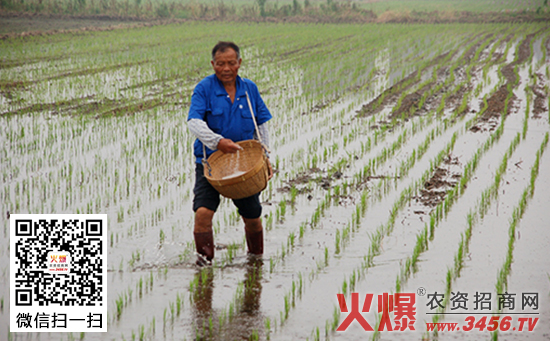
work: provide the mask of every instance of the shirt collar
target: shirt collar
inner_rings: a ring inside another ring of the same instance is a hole
[[[241,77],[237,74],[236,81],[236,97],[242,97],[247,95],[245,93],[246,89],[244,86],[244,82]],[[215,74],[213,75],[216,81],[217,87],[216,85],[215,94],[218,96],[226,96],[227,94],[222,82],[218,79],[216,75]]]
[[[237,76],[237,81],[236,79],[237,84],[236,97],[245,97],[246,95],[246,91],[247,89],[243,80],[240,76]]]

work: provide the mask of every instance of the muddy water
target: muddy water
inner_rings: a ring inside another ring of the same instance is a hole
[[[547,212],[548,202],[550,202],[550,183],[547,176],[538,176],[533,197],[518,229],[518,235],[514,247],[514,260],[508,286],[508,291],[517,293],[530,292],[539,293],[539,315],[535,316],[540,318],[538,327],[533,333],[501,334],[502,340],[531,340],[535,339],[544,340],[550,337],[547,329],[541,326],[548,326],[550,322],[550,299],[548,293],[549,282],[548,272],[540,269],[550,269],[549,258],[544,256],[544,252],[550,243],[550,232],[548,228]],[[550,165],[550,155],[546,152],[541,159],[541,169],[547,169]]]
[[[517,150],[510,159],[506,174],[503,178],[503,183],[499,191],[499,196],[494,204],[490,208],[483,220],[474,227],[473,235],[464,269],[459,279],[454,283],[453,287],[460,291],[473,294],[477,292],[490,292],[495,295],[494,291],[497,275],[505,259],[508,246],[508,230],[512,213],[519,201],[519,195],[529,183],[530,170],[535,158],[529,151],[537,148],[542,140],[541,134],[532,133],[528,138],[519,145]],[[507,292],[517,294],[516,307],[520,307],[521,292],[538,292],[529,289],[535,286],[531,279],[524,277],[521,284],[516,277],[516,286],[508,285]],[[529,338],[541,338],[544,328],[538,328],[536,333],[529,333]],[[501,335],[507,335],[512,339],[523,339],[521,332],[516,336],[509,335],[512,333],[505,333]],[[454,316],[448,316],[445,320],[461,322],[461,319]],[[464,334],[458,334],[452,336],[448,335],[443,339],[468,336]],[[544,293],[541,297],[541,305],[547,299]],[[520,228],[516,234],[519,241],[522,232]],[[517,313],[518,309],[512,310],[506,310],[503,312]],[[487,338],[481,333],[477,333],[477,336]],[[526,317],[540,317],[530,315]],[[486,271],[490,268],[494,271]],[[541,290],[537,291],[541,293],[545,291]]]
[[[366,277],[362,282],[360,287],[369,292],[384,292],[391,288],[395,288],[396,275],[400,273],[400,268],[408,255],[412,252],[416,239],[416,235],[428,220],[427,215],[418,215],[413,212],[422,210],[429,213],[430,207],[412,206],[407,209],[396,219],[398,222],[392,235],[384,240],[384,253],[376,259],[376,266],[368,271]],[[422,279],[422,285],[428,289],[428,283],[440,282],[445,277],[433,279],[422,272],[426,269],[433,270],[433,267],[427,264],[428,260],[437,264],[444,264],[441,258],[443,254],[448,257],[448,250],[444,247],[438,252],[436,246],[431,246],[425,257],[422,255],[419,266],[420,272],[413,278],[407,284],[403,292],[415,292],[416,290],[414,282],[418,279]],[[471,138],[476,136],[469,136],[470,138],[459,138],[454,151],[455,155],[460,155],[460,159],[464,164],[468,158],[474,150],[477,144],[476,140]],[[406,339],[410,336],[400,334],[391,337],[397,337],[400,339]],[[441,232],[438,229],[436,232],[436,239]],[[437,252],[436,256],[427,254],[431,252]],[[360,334],[352,334],[358,338]],[[420,313],[419,317],[425,316]],[[440,274],[439,268],[436,272]],[[420,166],[421,169],[426,166]]]
[[[430,283],[428,291],[436,289],[444,293],[445,271],[453,262],[451,250],[455,249],[460,238],[452,237],[447,233],[454,231],[462,231],[465,224],[465,213],[474,207],[476,197],[478,197],[485,185],[491,183],[491,175],[509,143],[519,130],[522,120],[522,115],[517,114],[507,119],[505,133],[499,142],[481,164],[472,184],[466,192],[465,197],[453,211],[444,223],[445,227],[438,230],[436,239],[420,265],[423,270],[407,284],[408,291],[415,292],[415,281],[424,286]],[[490,252],[499,250],[502,255],[502,246],[506,246],[507,237],[506,230],[500,232],[498,227],[507,226],[511,201],[517,200],[525,181],[521,182],[517,176],[511,175],[511,182],[514,186],[508,186],[508,192],[514,193],[496,203],[496,213],[492,211],[486,215],[487,219],[493,218],[486,233],[492,238],[497,249],[491,248],[487,249],[487,238],[480,238],[484,241],[481,246],[476,248],[487,253],[484,262],[488,257],[489,264],[482,265],[481,273],[487,275],[487,268],[497,269],[502,261],[502,257],[497,261],[491,261],[491,254],[493,259],[498,252]],[[397,274],[400,268],[396,265],[396,260],[403,260],[403,256],[391,256],[391,246],[406,245],[398,242],[390,243],[390,237],[384,248],[385,254],[377,258],[375,267],[369,270],[366,280],[362,281],[360,286],[369,292],[378,290],[382,291],[392,287],[395,279],[391,274]],[[535,141],[527,140],[514,155],[522,155],[528,151],[536,149],[541,140],[542,136],[538,133]],[[351,326],[345,334],[336,334],[337,339],[345,339],[359,337],[365,333],[356,325],[353,329]],[[310,311],[306,308],[298,309],[297,315],[301,316],[306,314],[311,315],[306,321],[312,321],[316,320],[317,311]],[[457,142],[457,153],[462,156],[470,154],[480,142],[470,145],[470,153],[464,153],[465,149],[461,149],[461,142]],[[394,335],[388,339],[410,339],[410,337],[419,337],[418,333]],[[327,279],[323,279],[322,287],[327,289],[339,285]],[[291,330],[299,330],[300,322],[287,322],[292,326]],[[361,253],[349,246],[346,250],[354,254]],[[469,133],[466,136],[469,141],[479,135]],[[515,162],[507,173],[514,174],[513,168],[517,167]],[[297,333],[287,332],[286,337],[295,337]],[[323,304],[323,310],[330,310],[330,304]],[[491,278],[494,283],[496,272],[492,271]],[[311,299],[323,289],[319,289],[312,294]],[[470,283],[477,283],[476,278],[470,279]],[[495,232],[500,240],[494,240]],[[486,334],[480,334],[485,338],[491,337]],[[435,270],[428,262],[436,265]],[[359,244],[361,237],[355,237]],[[476,235],[476,241],[481,240]],[[393,262],[394,267],[388,267]],[[373,280],[367,280],[371,275]],[[450,336],[460,338],[464,336]],[[545,331],[542,327],[539,331]],[[534,154],[530,153],[531,159]],[[382,270],[384,266],[388,268]],[[494,228],[498,229],[491,232]],[[323,330],[321,326],[321,335]],[[503,211],[507,213],[507,217]]]

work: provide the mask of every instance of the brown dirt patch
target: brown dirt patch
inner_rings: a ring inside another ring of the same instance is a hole
[[[523,22],[548,22],[546,15],[539,15],[534,12],[511,13],[501,12],[481,12],[459,11],[426,11],[398,12],[389,11],[381,14],[375,21],[379,23],[430,23],[434,24],[445,23],[500,23]]]
[[[144,13],[145,17],[138,17],[130,15],[120,15],[118,10],[107,9],[104,13],[93,15],[69,14],[62,15],[45,12],[21,12],[0,10],[0,37],[4,39],[14,36],[38,35],[45,32],[52,32],[57,33],[68,30],[99,29],[122,25],[132,25],[131,22],[179,22],[187,20],[175,18],[175,13],[180,10],[194,12],[198,9],[192,20],[203,21],[245,22],[302,23],[381,23],[434,24],[457,23],[508,23],[531,22],[548,22],[550,18],[550,13],[537,14],[530,11],[519,13],[492,12],[446,11],[390,11],[377,15],[371,11],[358,8],[342,2],[336,2],[338,10],[330,14],[314,6],[298,15],[289,15],[282,11],[274,11],[271,16],[262,17],[251,14],[257,11],[252,5],[245,5],[240,13],[227,11],[228,7],[222,2],[214,5],[200,4],[179,4],[174,7],[167,18],[158,17],[153,5],[151,12]]]
[[[469,130],[476,132],[486,130],[481,127],[481,125],[493,118],[498,118],[502,115],[509,115],[516,100],[516,96],[512,94],[510,98],[505,113],[505,104],[509,94],[508,87],[512,88],[516,86],[518,81],[517,76],[514,71],[515,67],[525,62],[530,55],[530,43],[534,36],[540,32],[540,31],[527,35],[520,45],[518,49],[517,59],[511,63],[504,66],[501,71],[506,81],[487,101],[488,106],[486,110],[475,125]],[[493,125],[489,130],[495,129]]]
[[[384,107],[392,102],[397,100],[398,96],[404,91],[411,87],[419,81],[414,81],[418,73],[414,72],[398,82],[394,85],[387,89],[373,100],[370,102],[362,106],[362,108],[357,112],[359,117],[367,117],[375,114],[381,111]]]
[[[357,111],[359,117],[368,117],[381,111],[384,107],[397,100],[401,94],[419,82],[418,73],[414,72],[387,89],[373,100],[367,104],[363,105],[361,109]],[[414,93],[407,96],[403,99],[401,107],[396,113],[391,115],[400,117],[402,112],[409,112],[414,105],[417,104],[421,97],[423,92],[430,88],[426,86],[420,89],[416,95]],[[435,57],[427,67],[435,65],[448,56],[448,52]],[[383,98],[381,102],[379,101]]]
[[[178,92],[163,94],[162,98],[153,98],[136,102],[122,102],[119,100],[104,99],[100,101],[93,100],[93,95],[85,97],[51,103],[36,104],[14,111],[2,113],[0,116],[19,115],[40,112],[49,112],[53,115],[61,115],[65,114],[72,115],[94,115],[97,117],[118,116],[129,115],[161,106],[170,104],[185,105],[189,103],[177,102],[175,100],[183,100],[188,95]],[[11,91],[3,92],[10,99]]]
[[[502,59],[503,58],[505,58],[504,53],[500,52],[495,52],[492,57],[491,62],[495,63]],[[501,45],[505,45],[504,46],[512,39],[513,35],[514,34],[510,34],[504,38],[501,42]]]
[[[538,119],[542,117],[542,114],[548,111],[548,108],[545,107],[546,100],[547,98],[545,88],[539,84],[544,84],[544,78],[541,73],[536,74],[537,79],[537,83],[535,83],[533,87],[530,87],[535,95],[534,103],[533,108],[533,117]]]
[[[461,177],[461,174],[453,173],[446,168],[442,167],[438,167],[434,172],[431,178],[424,183],[424,187],[420,190],[419,195],[412,197],[418,202],[427,207],[434,207],[444,200],[449,190],[455,187]],[[443,164],[448,165],[459,165],[460,163],[457,157],[448,154],[443,161]],[[414,213],[423,213],[421,210]]]
[[[479,47],[488,39],[494,36],[494,34],[492,33],[488,33],[484,38],[479,41],[467,51],[464,55],[464,60],[465,64],[468,64],[475,55],[476,52]],[[472,39],[477,39],[478,35]]]
[[[3,40],[13,38],[23,38],[33,36],[43,36],[66,33],[79,34],[92,31],[107,31],[119,29],[156,26],[174,23],[184,22],[186,20],[180,19],[144,19],[132,17],[98,15],[76,16],[28,13],[6,12],[0,11],[0,39]]]
[[[508,95],[507,85],[502,85],[487,101],[488,107],[480,119],[481,122],[487,122],[491,118],[499,118],[503,112],[506,115],[510,114],[512,108],[512,104],[516,98],[515,94],[511,98],[505,113],[504,112],[506,99]]]
[[[403,99],[400,108],[393,113],[389,118],[399,118],[404,114],[408,116],[413,110],[419,110],[419,103],[424,93],[430,89],[434,84],[433,82],[428,84],[421,89],[407,95]],[[470,84],[465,86],[462,86],[455,92],[450,95],[446,98],[445,107],[450,108],[459,104],[465,95],[471,88]],[[473,46],[468,49],[464,54],[463,61],[464,61],[463,65],[467,65],[475,55],[477,50],[486,40],[491,38],[494,34],[491,33],[482,38]],[[445,78],[448,76],[448,68],[443,68],[438,71],[438,78]],[[447,89],[442,89],[442,90],[426,99],[425,103],[432,103],[435,97],[438,97],[443,91],[447,91]],[[469,111],[469,107],[467,107],[459,114],[463,114]],[[461,69],[455,70],[455,75],[458,75],[460,70],[465,68],[462,65]],[[472,38],[477,39],[479,35]],[[443,80],[438,79],[439,82]]]
[[[103,28],[132,23],[133,21],[122,18],[96,17],[68,17],[37,15],[22,13],[17,13],[9,15],[5,14],[0,14],[0,35],[14,34],[14,35],[26,32],[42,32],[58,30],[71,30],[94,27],[99,28]]]
[[[278,189],[278,191],[283,192],[288,192],[294,186],[298,191],[298,193],[309,192],[310,190],[302,188],[301,185],[305,185],[310,182],[314,182],[318,184],[322,189],[328,190],[331,186],[332,181],[335,179],[340,179],[343,175],[339,170],[331,175],[329,174],[323,174],[324,172],[318,168],[312,168],[308,170],[297,175],[294,179],[290,179],[284,182],[285,184],[284,186]]]
[[[390,116],[390,118],[399,118],[404,112],[407,116],[413,110],[419,109],[419,103],[421,98],[423,94],[429,87],[424,87],[423,89],[416,91],[405,96],[402,101],[400,108],[395,113]],[[431,88],[432,83],[428,84]]]
[[[468,92],[472,89],[471,84],[467,84],[460,87],[457,91],[446,98],[446,107],[457,107],[462,101],[467,92]],[[466,113],[468,113],[470,109],[469,105],[466,105],[466,106],[462,111],[458,113],[458,117],[460,117]]]
[[[4,82],[0,81],[0,89],[22,88],[26,88],[34,84],[42,82],[60,79],[68,77],[73,77],[101,73],[118,69],[130,67],[143,64],[149,61],[140,61],[142,62],[130,63],[124,63],[116,65],[109,66],[92,69],[87,69],[75,70],[68,72],[61,73],[56,75],[45,78],[28,81],[10,81]]]

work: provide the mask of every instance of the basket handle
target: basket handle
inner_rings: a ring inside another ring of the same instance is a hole
[[[248,104],[251,114],[255,128],[260,144],[261,143],[263,150],[264,148],[264,153],[265,153],[269,152],[267,148],[264,144],[261,137],[255,117],[255,116],[251,103],[249,96],[247,91],[245,91],[246,96]]]
[[[208,161],[207,160],[206,155],[206,151],[204,143],[202,143],[203,152],[203,156],[202,160],[203,168],[206,166],[205,170],[208,169],[208,176],[212,176],[211,170],[212,170],[210,165]]]

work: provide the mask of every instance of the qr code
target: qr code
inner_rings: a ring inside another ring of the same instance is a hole
[[[65,331],[69,332],[90,331],[106,331],[106,312],[107,308],[106,297],[106,280],[107,252],[106,248],[107,222],[106,215],[52,215],[11,215],[10,220],[10,281],[10,307],[11,331]]]

